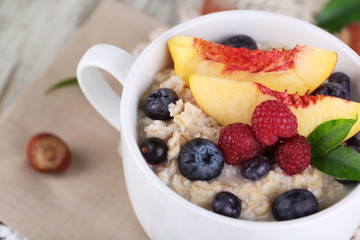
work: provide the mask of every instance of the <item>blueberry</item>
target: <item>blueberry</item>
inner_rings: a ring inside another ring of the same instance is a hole
[[[343,184],[344,185],[351,185],[359,183],[359,181],[353,180],[346,180],[336,179],[335,177],[335,180]]]
[[[360,152],[360,147],[353,145],[348,145],[350,144],[346,145],[345,146],[358,152],[359,154]]]
[[[266,160],[263,158],[258,157],[258,158],[253,159],[244,163],[241,169],[241,173],[244,178],[248,180],[255,181],[260,179],[268,173],[271,167],[270,163]]]
[[[195,138],[185,144],[182,148],[179,154],[178,159],[178,163],[179,169],[181,174],[190,180],[205,180],[207,181],[218,177],[221,173],[224,166],[224,159],[223,155],[221,151],[216,144],[207,139],[201,138]]]
[[[275,151],[277,144],[276,144],[273,146],[268,148],[263,151],[263,156],[265,159],[267,161],[271,164],[269,165],[274,165],[275,163]]]
[[[347,144],[355,147],[360,147],[360,132],[359,132],[353,136],[346,141]],[[355,150],[357,150],[356,148]]]
[[[150,118],[154,120],[168,120],[172,118],[169,113],[168,106],[170,103],[174,103],[179,99],[177,95],[173,90],[165,88],[161,88],[154,91],[149,94],[146,99],[144,103],[144,111],[146,115]]]
[[[331,74],[328,80],[330,82],[336,82],[342,85],[346,89],[350,92],[350,78],[344,73],[340,72],[336,72],[332,74]]]
[[[241,210],[241,201],[238,197],[233,194],[229,192],[224,191],[217,194],[216,194],[211,203],[212,208],[213,212],[226,216],[234,218],[238,218],[240,216]]]
[[[299,218],[310,215],[314,213],[318,212],[318,202],[315,196],[309,191],[305,189],[293,189],[282,194],[276,198],[272,204],[272,213],[276,220],[280,221],[285,220],[289,220]]]
[[[164,141],[159,138],[153,137],[151,137],[144,140],[140,147],[140,150],[145,159],[148,163],[152,165],[156,165],[161,163],[165,161],[167,157],[167,149],[168,151],[167,145]]]
[[[315,90],[313,94],[321,94],[325,95],[330,96],[341,98],[346,100],[350,100],[350,93],[344,86],[337,82],[325,82],[319,87]]]
[[[247,35],[242,34],[240,35],[233,36],[225,40],[222,44],[228,46],[236,48],[238,48],[242,47],[247,48],[251,50],[253,50],[257,49],[257,45],[254,39]]]

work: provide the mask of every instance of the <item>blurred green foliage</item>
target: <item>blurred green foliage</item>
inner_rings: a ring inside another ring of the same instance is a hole
[[[71,77],[60,81],[53,85],[45,91],[45,94],[48,94],[53,91],[59,88],[70,85],[78,84],[77,78],[75,77]],[[0,239],[1,240],[1,237]]]
[[[316,25],[332,33],[338,32],[344,27],[350,23],[360,20],[360,0],[330,0],[323,8],[316,17],[315,22]]]

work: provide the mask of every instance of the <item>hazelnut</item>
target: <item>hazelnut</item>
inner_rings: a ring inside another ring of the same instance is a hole
[[[63,171],[69,167],[71,156],[69,149],[63,140],[56,136],[50,133],[39,133],[31,138],[28,144],[27,149],[27,155],[29,159],[32,166],[37,170],[42,172],[57,171]]]

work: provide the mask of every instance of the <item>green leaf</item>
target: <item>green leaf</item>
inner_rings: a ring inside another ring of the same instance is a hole
[[[331,120],[323,123],[318,126],[307,138],[311,146],[311,153],[312,157],[318,157],[322,156],[326,154],[331,150],[338,146],[346,137],[349,133],[351,129],[358,119],[358,115],[356,115],[355,119],[341,119]]]
[[[330,0],[322,9],[317,16],[315,21],[317,26],[318,26],[331,32],[339,32],[342,28],[350,23],[355,21],[360,20],[360,0]]]
[[[340,145],[334,149],[324,156],[312,158],[311,162],[316,168],[325,173],[333,177],[338,179],[349,180],[355,180],[360,181],[360,155],[357,151],[342,145]]]
[[[77,84],[78,84],[77,78],[76,77],[73,77],[63,80],[60,81],[49,88],[45,91],[45,94],[48,94],[53,91],[59,88],[70,85]]]

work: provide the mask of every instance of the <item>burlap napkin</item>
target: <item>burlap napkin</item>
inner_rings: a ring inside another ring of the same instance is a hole
[[[98,43],[109,43],[130,51],[138,44],[147,39],[148,32],[162,24],[113,0],[102,3],[55,60],[37,80],[20,96],[0,119],[0,187],[1,191],[0,220],[28,239],[46,240],[53,239],[147,239],[146,235],[137,221],[129,202],[124,181],[121,159],[117,152],[120,137],[118,132],[102,119],[89,104],[77,86],[73,86],[60,89],[48,95],[44,94],[45,89],[61,79],[75,75],[76,66],[84,52],[92,45]],[[25,153],[28,140],[32,135],[44,131],[55,133],[65,140],[70,147],[73,155],[71,167],[65,172],[58,174],[46,174],[34,171],[28,162]]]

